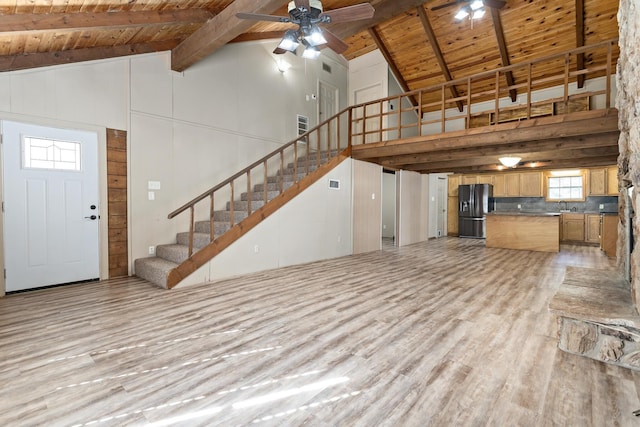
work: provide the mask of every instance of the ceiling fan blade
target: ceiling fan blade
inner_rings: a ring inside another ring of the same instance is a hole
[[[310,11],[310,7],[309,0],[296,0],[294,1],[296,8],[301,9],[299,8],[304,8],[307,10],[305,11]]]
[[[431,8],[431,11],[435,11],[439,10],[453,6],[457,5],[463,2],[458,0],[453,2],[443,4],[441,5],[435,6]]]
[[[326,46],[328,47],[338,54],[344,53],[349,47],[348,45],[334,34],[325,28],[323,28],[322,33],[326,41],[327,41]]]
[[[375,10],[371,4],[367,3],[358,4],[323,12],[320,17],[329,17],[328,23],[345,22],[358,20],[371,19],[374,17]]]
[[[270,15],[261,14],[247,13],[236,13],[236,17],[240,19],[256,20],[263,21],[269,21],[276,22],[287,23],[291,22],[289,17]]]
[[[483,0],[484,5],[488,7],[496,9],[500,9],[504,7],[506,5],[506,1],[504,0]]]

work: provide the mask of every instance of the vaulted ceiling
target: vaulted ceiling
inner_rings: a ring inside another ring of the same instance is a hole
[[[373,19],[353,22],[328,24],[328,28],[348,44],[344,56],[348,61],[379,48],[405,91],[434,85],[512,64],[518,64],[555,53],[617,37],[618,0],[506,0],[504,7],[497,9],[488,8],[488,13],[482,19],[455,21],[454,14],[470,0],[371,0],[370,4],[376,9]],[[273,39],[274,47],[290,24],[241,20],[236,17],[236,12],[287,15],[287,0],[153,0],[1,0],[0,5],[0,72],[162,51],[171,50],[172,70],[183,71],[227,44],[252,40]],[[324,11],[362,3],[362,0],[322,0]],[[487,4],[497,4],[496,0],[485,0]],[[591,58],[583,58],[587,67]],[[521,76],[506,77],[517,81]]]

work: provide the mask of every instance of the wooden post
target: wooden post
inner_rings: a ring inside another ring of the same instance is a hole
[[[500,81],[500,75],[498,71],[497,71],[495,75],[495,111],[494,124],[498,124],[499,122],[499,103],[500,93],[499,89]]]
[[[234,181],[230,181],[230,204],[231,202],[230,209],[230,226],[233,227],[235,223],[235,218],[234,203]]]
[[[210,195],[210,242],[213,242],[215,238],[215,230],[214,211],[215,207],[214,206],[214,195],[213,191]]]
[[[282,193],[284,189],[284,155],[283,151],[280,151],[280,181],[279,179],[280,184],[279,187],[280,193]]]
[[[468,129],[470,124],[470,115],[471,99],[472,101],[471,94],[471,89],[472,91],[471,82],[471,77],[468,77],[467,82],[467,109],[466,120],[465,129]]]
[[[247,190],[248,196],[247,205],[248,209],[247,210],[249,216],[252,212],[252,199],[251,178],[251,170],[247,170]],[[233,201],[230,203],[234,203]]]
[[[445,133],[446,112],[445,93],[445,86],[444,83],[441,87],[441,133]]]
[[[527,74],[527,119],[531,119],[531,106],[532,100],[531,96],[532,86],[532,63],[530,62],[528,63]]]
[[[606,102],[607,108],[612,108],[611,101],[611,85],[612,63],[612,48],[613,44],[609,41],[607,48],[607,58],[606,81],[606,87],[605,91],[606,97]]]
[[[190,258],[193,253],[194,237],[194,208],[193,204],[190,208],[190,221],[189,240],[189,244],[188,255]]]
[[[263,199],[265,204],[267,203],[268,199],[267,180],[268,182],[268,164],[266,159],[263,164],[264,173],[263,182],[264,183],[263,190]]]

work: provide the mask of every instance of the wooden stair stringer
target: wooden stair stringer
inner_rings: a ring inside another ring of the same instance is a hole
[[[309,187],[349,157],[349,148],[325,162],[320,167],[303,178],[261,207],[206,246],[202,248],[169,272],[166,285],[169,290],[174,287],[191,274],[204,265],[241,237]]]

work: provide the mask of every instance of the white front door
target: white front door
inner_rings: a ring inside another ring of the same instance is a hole
[[[7,292],[99,278],[99,231],[98,146],[97,133],[83,131],[59,129],[7,121],[2,121],[3,149],[2,161],[4,200],[4,245]]]

